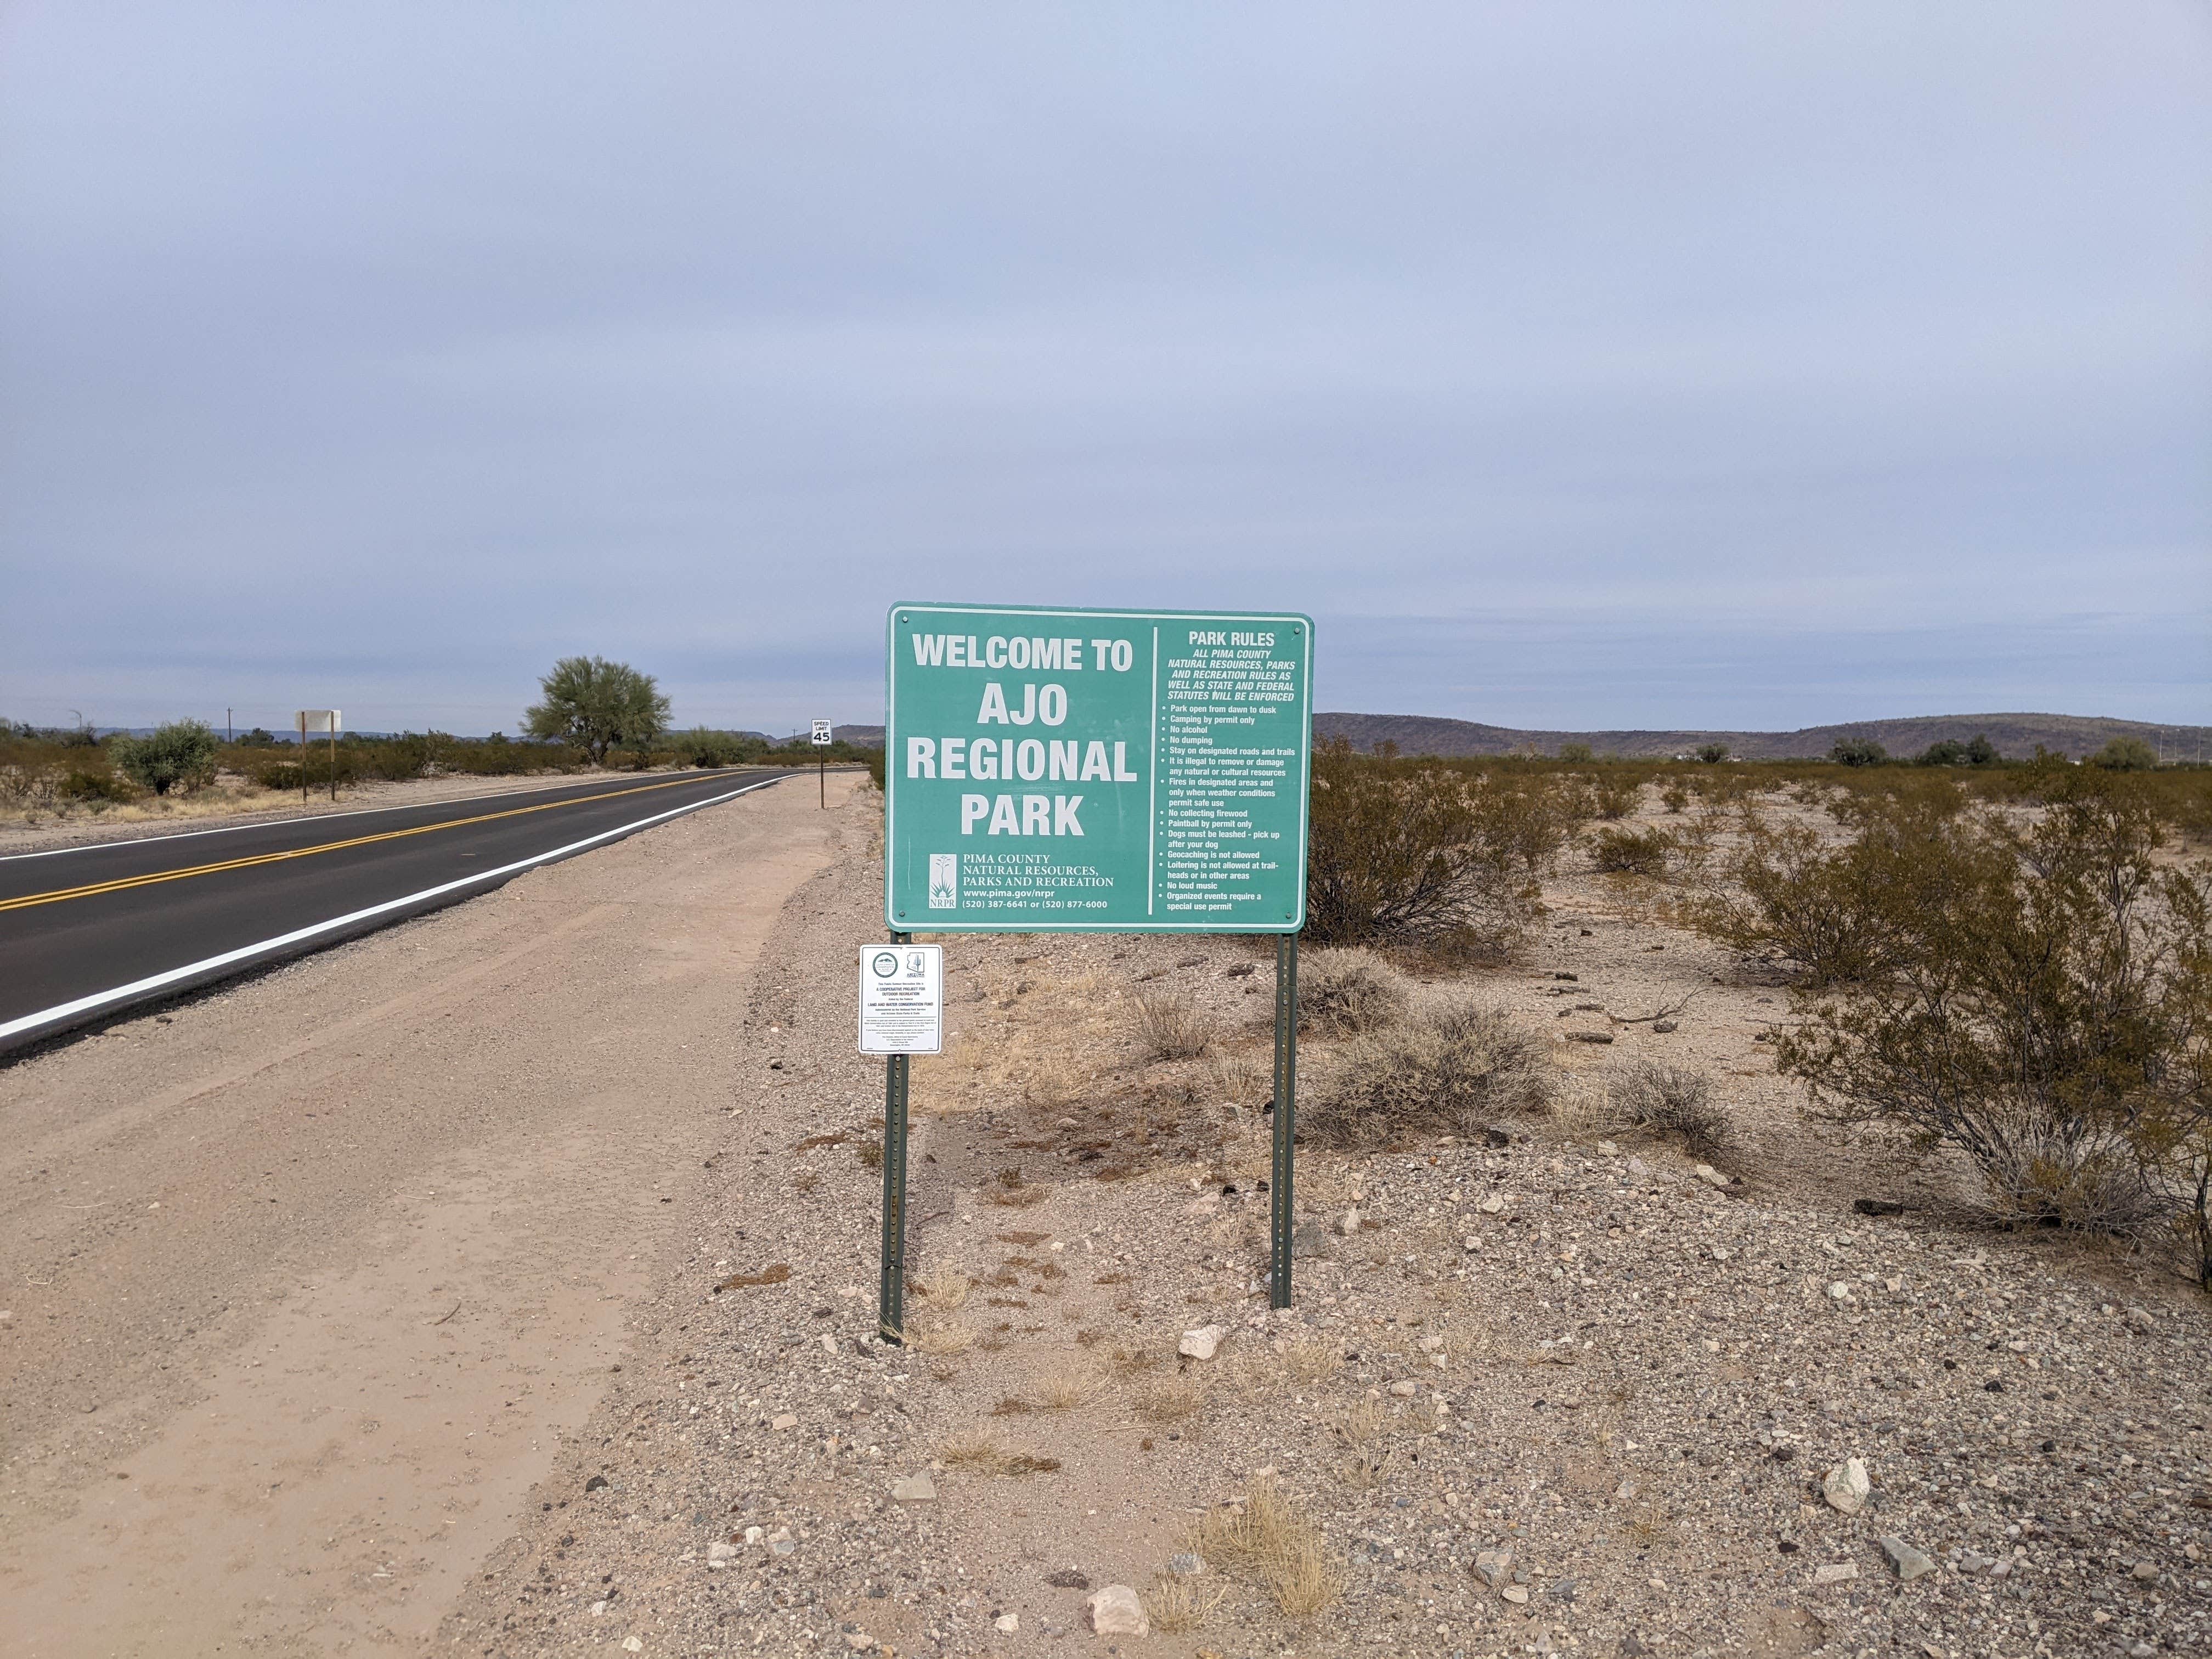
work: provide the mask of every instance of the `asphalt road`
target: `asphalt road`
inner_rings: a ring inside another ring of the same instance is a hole
[[[489,891],[530,867],[590,849],[640,829],[795,775],[754,770],[597,780],[586,784],[143,839],[0,859],[0,1053]]]

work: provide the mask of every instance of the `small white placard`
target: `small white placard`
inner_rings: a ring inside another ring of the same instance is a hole
[[[870,1055],[936,1054],[942,1051],[942,946],[885,944],[863,947],[860,951],[859,1053]]]
[[[831,720],[817,720],[811,722],[811,743],[817,746],[830,746],[833,742],[833,726]]]
[[[336,734],[340,729],[341,712],[335,709],[311,709],[297,711],[296,719],[299,728],[309,734]]]

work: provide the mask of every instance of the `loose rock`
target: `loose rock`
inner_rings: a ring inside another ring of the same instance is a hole
[[[1096,1633],[1148,1637],[1150,1623],[1139,1596],[1133,1588],[1122,1584],[1109,1584],[1092,1595],[1087,1603],[1091,1628]]]
[[[1211,1359],[1214,1355],[1222,1339],[1226,1333],[1224,1328],[1218,1324],[1210,1324],[1205,1327],[1184,1332],[1178,1345],[1178,1352],[1183,1356],[1202,1361]]]
[[[1831,1468],[1822,1480],[1822,1495],[1831,1507],[1845,1515],[1856,1515],[1863,1509],[1870,1492],[1870,1480],[1864,1462],[1855,1456]]]
[[[938,1495],[933,1479],[927,1473],[900,1478],[893,1482],[890,1494],[894,1501],[903,1503],[927,1502],[934,1501]]]
[[[1908,1582],[1936,1571],[1936,1565],[1933,1559],[1905,1540],[1893,1535],[1882,1535],[1877,1541],[1885,1557],[1900,1581]]]

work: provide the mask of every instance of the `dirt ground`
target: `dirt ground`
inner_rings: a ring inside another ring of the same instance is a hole
[[[797,787],[765,791],[520,878],[490,896],[0,1070],[0,1256],[8,1275],[0,1296],[0,1582],[13,1651],[42,1655],[416,1651],[503,1537],[563,1437],[586,1422],[626,1349],[629,1313],[688,1249],[696,1183],[721,1137],[743,992],[787,895],[839,854],[839,818]]]
[[[55,1285],[20,1291],[1,1354],[37,1334],[40,1369],[7,1371],[9,1419],[29,1401],[38,1427],[8,1462],[7,1606],[54,1652],[127,1651],[108,1601],[170,1621],[138,1651],[344,1652],[1174,1656],[1601,1654],[2149,1655],[2212,1643],[2212,1324],[2205,1300],[2160,1261],[2057,1236],[1980,1230],[1958,1209],[1959,1171],[1810,1121],[1761,1042],[1789,1012],[1778,975],[1667,925],[1665,890],[1565,865],[1528,959],[1423,989],[1502,1006],[1551,1056],[1553,1111],[1376,1154],[1299,1152],[1297,1305],[1271,1314],[1266,1292],[1271,941],[948,938],[949,1052],[916,1067],[908,1345],[874,1337],[883,1066],[852,1053],[855,949],[881,937],[877,799],[863,787],[749,899],[738,934],[714,921],[744,884],[726,808],[639,838],[613,887],[571,864],[567,935],[497,928],[455,956],[451,1032],[392,985],[392,1016],[353,990],[356,963],[405,972],[401,942],[531,895],[489,900],[59,1054],[34,1112],[13,1073],[0,1086],[36,1155],[14,1172],[8,1251]],[[163,1297],[158,1320],[119,1305],[155,1273],[155,1179],[115,1173],[131,1134],[167,1124],[164,1163],[186,1166],[230,1109],[149,1048],[220,1017],[238,1044],[278,1010],[234,1019],[228,1003],[337,991],[363,1015],[296,1063],[264,1047],[252,1138],[209,1153],[208,1222],[331,1210],[329,1251],[282,1268],[246,1257]],[[1607,1079],[1641,1055],[1710,1076],[1735,1132],[1725,1152],[1625,1130],[1608,1115]],[[343,1098],[349,1139],[387,1102],[402,1121],[360,1181],[401,1197],[331,1200],[318,1078]],[[1206,1052],[1158,1061],[1134,1036],[1133,999],[1162,992],[1194,1011]],[[1094,1634],[1086,1598],[1117,1583],[1142,1595],[1150,1634]],[[424,1148],[445,1110],[528,1126]],[[116,1202],[112,1238],[63,1205]],[[1301,1061],[1317,1084],[1333,1048],[1311,1039]],[[1213,1327],[1211,1358],[1177,1352]],[[665,969],[666,988],[610,988]]]

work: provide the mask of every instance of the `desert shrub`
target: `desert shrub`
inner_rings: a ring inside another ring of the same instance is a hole
[[[1299,1128],[1319,1143],[1342,1148],[1376,1148],[1431,1133],[1477,1134],[1498,1115],[1540,1110],[1550,1100],[1550,1073],[1540,1042],[1514,1028],[1502,1010],[1455,1000],[1419,1007],[1398,1024],[1352,1039],[1318,1075],[1299,1107]]]
[[[1676,842],[1669,832],[1657,828],[1639,831],[1601,827],[1592,836],[1590,844],[1594,866],[1601,872],[1631,873],[1654,878],[1665,877],[1669,855]]]
[[[1340,740],[1317,746],[1314,754],[1309,856],[1307,934],[1322,945],[1398,944],[1451,948],[1466,956],[1506,957],[1523,945],[1540,910],[1536,878],[1549,865],[1577,820],[1574,791],[1557,775],[1469,771],[1443,764],[1358,756]]]
[[[562,658],[541,681],[542,701],[525,713],[525,729],[533,737],[561,740],[587,751],[595,762],[605,763],[610,749],[618,745],[650,745],[666,728],[670,700],[659,691],[656,679],[629,666],[596,656]]]
[[[1633,1127],[1681,1133],[1691,1151],[1710,1154],[1724,1150],[1735,1141],[1733,1126],[1725,1111],[1713,1101],[1710,1080],[1697,1072],[1646,1060],[1635,1062],[1614,1073],[1607,1083],[1608,1101],[1621,1123]]]
[[[1978,733],[1969,742],[1947,738],[1932,744],[1916,758],[1914,763],[1922,766],[1967,766],[1985,767],[1996,763],[2000,758],[1998,752],[1984,734]]]
[[[52,790],[53,797],[64,801],[111,803],[128,801],[138,792],[131,784],[104,769],[89,769],[81,763],[69,767]]]
[[[1405,977],[1385,962],[1364,949],[1346,948],[1314,951],[1298,965],[1297,1002],[1300,1027],[1323,1036],[1342,1037],[1379,1028],[1401,1017],[1409,1000],[1409,986]]]
[[[1887,764],[1890,757],[1884,745],[1870,738],[1848,738],[1838,740],[1832,747],[1829,757],[1835,763],[1848,767],[1864,767]]]
[[[1727,744],[1717,742],[1710,742],[1699,746],[1695,752],[1696,758],[1701,763],[1710,765],[1717,765],[1728,760],[1730,751]]]
[[[1558,752],[1559,762],[1571,764],[1588,764],[1594,760],[1594,752],[1589,744],[1578,742],[1569,742],[1561,745]]]
[[[1632,813],[1639,804],[1642,793],[1642,781],[1634,775],[1607,772],[1597,775],[1591,785],[1589,805],[1592,816],[1607,820],[1619,820]]]
[[[1212,1021],[1186,994],[1170,990],[1160,989],[1139,992],[1129,1000],[1131,1029],[1149,1059],[1163,1060],[1191,1060],[1203,1054],[1212,1038]]]
[[[2166,837],[2154,807],[2129,779],[2083,768],[2054,779],[2040,819],[2025,829],[1991,815],[1960,815],[1915,846],[1921,870],[1893,884],[1867,880],[1838,890],[1838,899],[1864,913],[1882,948],[1854,982],[1799,999],[1804,1024],[1777,1042],[1778,1063],[1810,1085],[1820,1108],[1841,1118],[1895,1124],[1927,1143],[1960,1147],[1978,1169],[1995,1212],[2014,1219],[2129,1230],[2171,1215],[2195,1243],[2197,1276],[2211,1285],[2212,1095],[2212,869],[2174,867],[2158,856]]]
[[[106,747],[112,762],[135,782],[162,797],[180,785],[186,792],[213,781],[219,743],[210,728],[203,721],[186,720],[164,723],[146,738],[115,737]]]
[[[2150,744],[2139,738],[2122,737],[2112,739],[2090,758],[2093,764],[2111,771],[2147,771],[2154,769],[2158,764],[2157,752]]]
[[[1866,981],[1881,976],[1903,961],[1921,905],[1950,903],[1955,889],[1986,879],[1985,865],[1999,855],[1954,811],[1882,796],[1856,800],[1856,834],[1842,847],[1832,847],[1804,824],[1756,823],[1748,828],[1742,849],[1727,865],[1728,884],[1689,910],[1692,926],[1740,950],[1774,954],[1795,964],[1807,987]]]
[[[1661,799],[1665,810],[1668,814],[1680,814],[1685,811],[1689,799],[1689,792],[1680,780],[1669,777],[1662,788]]]

